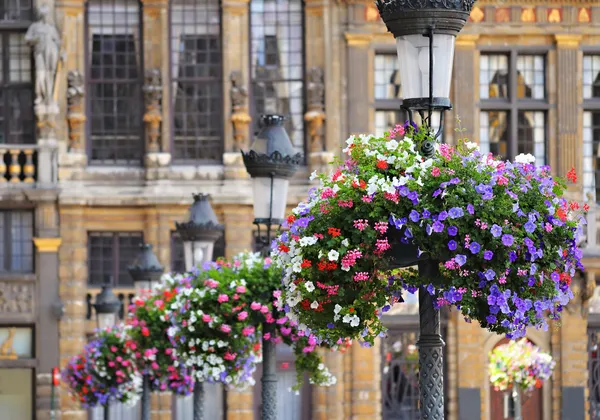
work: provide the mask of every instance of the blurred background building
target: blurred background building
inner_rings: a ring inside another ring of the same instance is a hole
[[[306,162],[290,189],[290,207],[305,197],[310,171],[324,168],[350,134],[372,132],[380,134],[406,118],[399,109],[403,85],[398,76],[394,39],[386,31],[371,0],[47,0],[0,0],[0,418],[8,420],[49,419],[51,370],[81,350],[95,325],[91,303],[109,274],[125,309],[134,289],[127,270],[141,241],[151,243],[161,262],[170,270],[183,271],[183,251],[173,223],[184,220],[194,192],[208,193],[226,231],[214,254],[230,256],[255,246],[251,188],[238,152],[251,142],[259,113],[279,112],[288,116],[286,127],[295,146],[306,155]],[[557,366],[551,382],[527,398],[524,415],[527,420],[600,419],[600,355],[597,344],[600,327],[600,290],[595,286],[600,267],[600,247],[595,209],[600,181],[600,7],[598,0],[479,0],[456,43],[453,91],[454,110],[448,117],[443,139],[451,144],[463,136],[479,142],[481,149],[509,157],[528,152],[562,176],[573,166],[579,178],[570,195],[593,206],[583,243],[586,269],[574,282],[575,299],[548,331],[530,331],[529,339],[556,358]],[[391,334],[372,349],[353,346],[344,355],[327,354],[327,364],[339,380],[337,386],[322,389],[306,386],[299,396],[284,391],[294,380],[293,358],[284,347],[279,352],[281,420],[419,420],[416,346],[418,323],[416,297],[409,297],[386,316]],[[446,418],[452,420],[501,420],[502,397],[490,388],[487,375],[488,352],[505,340],[452,312],[444,312],[444,335],[446,343]],[[259,419],[259,389],[226,393],[214,386],[207,401],[211,420]],[[190,403],[167,394],[153,397],[154,419],[189,419]],[[101,413],[84,411],[63,392],[56,401],[62,420],[94,418]],[[113,419],[133,419],[136,408],[113,407]],[[48,8],[45,17],[35,12],[42,4]]]

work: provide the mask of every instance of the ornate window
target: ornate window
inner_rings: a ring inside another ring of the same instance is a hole
[[[304,49],[303,0],[250,0],[252,104],[253,120],[256,124],[259,114],[278,113],[287,117],[285,127],[296,150],[304,152]]]
[[[0,272],[15,272],[28,273],[33,272],[34,264],[33,233],[33,213],[30,211],[0,211]]]
[[[398,123],[403,124],[407,118],[405,112],[401,109],[402,101],[401,97],[402,93],[398,67],[397,55],[394,51],[393,53],[381,53],[375,55],[374,66],[375,127],[375,135],[382,136],[386,132],[395,127]]]
[[[32,57],[30,48],[25,41],[25,33],[32,20],[32,0],[1,0],[0,5],[0,50],[2,54],[2,60],[0,64],[0,144],[35,144],[35,124],[33,110]]]
[[[529,153],[536,157],[536,164],[546,164],[546,112],[549,107],[546,92],[546,56],[542,54],[521,54],[516,51],[505,53],[482,53],[480,60],[480,71],[479,90],[481,102],[480,123],[480,146],[483,153],[489,152],[510,158],[522,153]]]
[[[141,8],[140,0],[89,0],[87,7],[87,54],[88,76],[87,80],[89,96],[90,146],[91,163],[106,164],[141,164],[144,150],[142,117],[143,107],[142,89],[143,79]]]
[[[219,0],[172,0],[171,5],[171,48],[173,123],[174,136],[173,157],[175,161],[202,161],[213,162],[222,160],[223,146],[222,134],[223,124],[223,110],[222,63],[220,7]]]
[[[128,272],[127,267],[133,263],[139,251],[139,246],[143,241],[143,234],[140,232],[89,232],[88,237],[88,284],[91,286],[100,286],[104,284],[109,275],[113,277],[113,287],[133,287],[133,281]]]
[[[584,103],[583,124],[583,177],[584,199],[590,199],[595,202],[600,196],[600,124],[600,54],[594,55],[585,55],[583,58],[583,95]]]

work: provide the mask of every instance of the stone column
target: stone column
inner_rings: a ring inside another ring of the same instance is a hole
[[[223,221],[225,228],[226,258],[230,258],[241,252],[253,249],[254,241],[253,233],[254,227],[252,223],[254,218],[252,206],[223,205]]]
[[[360,346],[358,343],[354,343],[351,349],[352,364],[351,395],[351,418],[354,420],[381,420],[381,393],[380,389],[381,377],[380,364],[381,360],[380,349],[380,340],[377,340],[375,346],[369,348]]]
[[[479,133],[475,131],[479,124],[479,113],[477,112],[475,104],[479,99],[479,87],[472,82],[478,80],[479,66],[479,52],[476,48],[476,44],[480,34],[466,34],[457,36],[455,47],[455,51],[453,77],[453,87],[454,95],[453,102],[454,116],[460,120],[460,127],[455,127],[463,130],[457,134],[457,138],[468,138],[472,141],[479,137]],[[445,125],[450,125],[451,121],[445,121]]]
[[[65,54],[61,73],[58,80],[67,79],[67,83],[58,87],[58,101],[60,108],[68,110],[66,115],[68,142],[59,142],[59,155],[60,175],[61,179],[67,179],[87,165],[86,142],[85,128],[86,124],[86,112],[85,89],[84,83],[86,67],[85,44],[85,0],[58,0],[56,4],[56,10],[57,22],[61,28],[62,47]]]
[[[168,0],[143,0],[143,23],[144,33],[143,40],[144,48],[143,52],[145,73],[144,84],[145,111],[143,116],[145,127],[145,155],[146,180],[158,180],[165,177],[171,160],[170,129],[170,88],[169,84],[170,42]]]
[[[332,374],[337,378],[336,384],[329,387],[322,387],[316,386],[312,387],[313,404],[312,411],[312,420],[344,420],[345,416],[343,404],[344,400],[344,390],[345,386],[344,375],[344,356],[339,352],[324,352],[324,363]]]
[[[60,235],[62,242],[58,255],[59,261],[59,294],[65,308],[64,315],[59,324],[59,339],[60,365],[65,366],[69,359],[81,351],[86,342],[85,328],[87,277],[88,273],[87,264],[87,234],[85,226],[85,208],[73,206],[59,208],[61,224],[60,229]],[[87,420],[87,413],[66,392],[61,394],[61,402],[60,407],[62,414],[62,420]]]
[[[241,158],[240,150],[247,148],[252,141],[251,126],[251,117],[249,113],[247,100],[250,84],[249,65],[250,61],[249,54],[249,0],[222,0],[222,30],[223,74],[224,79],[223,88],[223,113],[225,121],[224,132],[224,154],[223,158],[226,179],[244,179],[248,177]]]
[[[558,145],[560,152],[558,159],[557,175],[564,176],[572,167],[581,175],[582,163],[582,143],[579,135],[580,131],[579,116],[581,112],[579,107],[580,101],[580,74],[578,70],[579,54],[579,46],[582,36],[570,34],[555,35],[557,46],[557,94]],[[577,184],[581,185],[581,181]]]
[[[370,129],[369,117],[370,111],[370,106],[365,99],[369,97],[369,93],[370,87],[368,86],[370,62],[371,58],[370,49],[372,34],[362,33],[353,33],[347,32],[345,36],[347,44],[347,90],[346,94],[348,105],[348,114],[347,118],[349,135],[368,133]]]

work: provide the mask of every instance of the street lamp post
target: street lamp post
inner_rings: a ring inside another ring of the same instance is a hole
[[[376,0],[377,7],[385,24],[396,40],[399,73],[403,86],[403,101],[402,108],[408,111],[410,121],[427,125],[434,130],[435,139],[442,134],[444,111],[451,109],[451,103],[449,99],[455,39],[466,23],[475,0]],[[434,306],[433,297],[422,286],[419,290],[419,303],[420,335],[418,343],[419,351],[419,378],[421,418],[429,420],[444,420],[443,367],[443,342],[440,332],[440,313]],[[423,260],[418,263],[419,271],[424,278],[434,278],[439,276],[437,261]],[[421,151],[427,157],[432,157],[434,153],[433,144],[422,145]]]
[[[149,293],[160,280],[160,278],[164,271],[164,267],[159,262],[152,250],[152,245],[148,244],[141,244],[139,253],[132,265],[128,267],[129,274],[133,280],[137,296],[141,297]],[[142,386],[141,409],[141,420],[150,420],[150,376],[144,371]]]
[[[208,195],[202,194],[193,194],[194,202],[189,211],[189,221],[181,223],[176,223],[176,229],[180,236],[183,242],[186,268],[189,271],[203,263],[212,261],[214,246],[215,242],[223,235],[224,226],[220,224],[210,204]],[[193,396],[193,416],[194,420],[204,420],[204,384],[197,380],[194,385]]]
[[[253,191],[254,223],[258,229],[258,234],[263,254],[268,255],[273,226],[279,226],[284,221],[288,192],[289,180],[296,171],[303,158],[301,154],[296,152],[283,126],[284,117],[280,115],[262,115],[261,120],[261,130],[256,137],[248,152],[242,152],[243,160],[247,171],[252,179]],[[261,382],[262,386],[262,420],[276,420],[277,413],[276,400],[276,393],[277,381],[275,344],[268,340],[263,340],[263,370]],[[275,333],[273,324],[263,323],[263,333]],[[265,227],[265,238],[261,237],[261,226]]]
[[[113,326],[117,323],[118,315],[121,305],[121,303],[117,297],[113,292],[111,286],[113,281],[112,276],[108,276],[105,281],[105,283],[102,287],[100,294],[97,295],[93,306],[95,311],[97,324],[98,329],[104,329]],[[103,408],[103,414],[104,420],[109,420],[110,416],[110,405],[108,401]]]

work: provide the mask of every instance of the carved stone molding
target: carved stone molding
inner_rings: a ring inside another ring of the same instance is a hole
[[[33,314],[33,310],[35,302],[34,295],[34,288],[33,284],[25,284],[18,282],[0,282],[0,315],[14,315]]]
[[[33,238],[34,243],[39,253],[43,253],[52,252],[57,252],[61,244],[62,240],[61,238]]]
[[[143,90],[144,94],[146,111],[143,118],[146,125],[146,137],[147,151],[150,153],[155,153],[160,151],[160,146],[159,142],[160,136],[160,129],[162,118],[161,106],[162,92],[162,85],[160,69],[154,68],[146,71],[145,76],[145,81]]]
[[[231,121],[233,126],[234,148],[234,152],[238,152],[242,150],[247,146],[248,134],[248,127],[251,121],[251,118],[248,112],[247,100],[248,94],[246,87],[244,86],[242,73],[238,71],[233,71],[230,76],[231,85],[230,96],[232,108]]]
[[[319,67],[313,67],[308,72],[307,94],[308,104],[308,110],[304,117],[308,124],[308,130],[310,138],[310,152],[322,152],[324,147],[322,139],[322,129],[324,121],[326,117],[324,106],[324,99],[325,90],[323,69]]]
[[[67,103],[68,107],[67,116],[67,120],[69,128],[69,151],[74,152],[83,152],[83,146],[81,140],[84,132],[86,117],[84,111],[84,99],[85,95],[83,75],[77,71],[69,71],[67,78]]]
[[[579,48],[580,43],[584,35],[576,34],[555,34],[555,38],[558,48]]]

